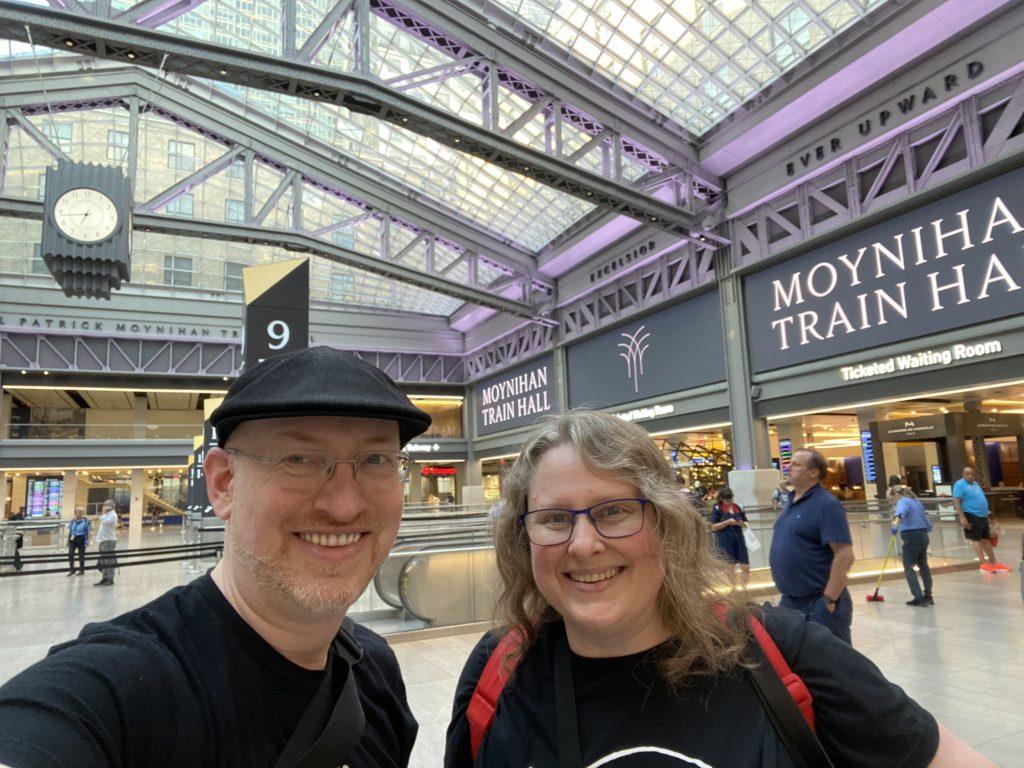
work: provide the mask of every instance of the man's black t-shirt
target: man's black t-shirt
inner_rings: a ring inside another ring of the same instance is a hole
[[[746,673],[720,675],[673,693],[655,669],[660,648],[626,657],[595,659],[571,655],[583,766],[614,768],[678,768],[695,765],[716,768],[792,768],[793,763],[778,738]],[[801,676],[813,695],[817,735],[836,766],[923,768],[931,762],[938,745],[937,722],[895,685],[888,682],[870,661],[798,612],[772,609],[766,612],[765,625],[794,671]],[[553,662],[556,642],[564,642],[564,624],[548,625],[521,661],[499,699],[495,719],[479,751],[476,768],[525,768],[558,765]],[[445,768],[467,768],[472,765],[466,707],[497,639],[489,634],[480,641],[468,661],[457,688],[452,721],[448,733]]]
[[[108,622],[87,625],[76,640],[54,647],[46,658],[9,681],[0,691],[0,763],[17,768],[41,768],[145,766],[149,768],[236,766],[243,768],[272,767],[325,677],[325,672],[306,670],[285,659],[240,618],[208,575],[169,592],[145,606]],[[328,767],[381,768],[407,765],[418,727],[408,706],[396,658],[382,638],[357,624],[355,635],[363,649],[363,657],[352,669],[367,724],[353,755],[336,755]]]

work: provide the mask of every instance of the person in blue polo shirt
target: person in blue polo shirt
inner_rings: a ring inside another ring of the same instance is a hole
[[[975,470],[968,465],[962,472],[962,478],[955,483],[952,490],[953,502],[961,525],[964,529],[966,538],[971,541],[980,562],[980,571],[987,573],[997,573],[1010,572],[1011,568],[997,561],[992,543],[989,519],[989,505],[983,489],[975,480]]]
[[[780,606],[799,610],[847,643],[851,643],[852,600],[846,588],[849,571],[854,561],[852,540],[845,511],[840,503],[820,484],[827,473],[827,459],[817,451],[802,448],[793,455],[789,469],[789,482],[793,489],[775,523],[769,557],[772,577],[781,594]]]

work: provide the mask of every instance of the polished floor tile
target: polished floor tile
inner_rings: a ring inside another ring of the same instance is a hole
[[[871,659],[889,679],[898,684],[954,732],[1005,768],[1024,764],[1024,619],[1017,559],[1010,560],[1008,547],[1002,558],[1016,569],[1010,575],[990,575],[968,570],[936,576],[934,608],[916,609],[903,604],[911,596],[903,579],[883,582],[884,602],[866,602],[874,584],[851,587],[855,603],[853,638],[855,647]],[[0,683],[44,656],[49,646],[75,637],[85,623],[108,619],[142,604],[204,572],[210,563],[162,563],[121,569],[112,588],[94,588],[95,572],[70,578],[60,574],[0,578]],[[402,667],[409,699],[421,726],[412,761],[413,768],[437,768],[440,764],[453,693],[464,662],[479,637],[479,632],[418,640],[395,640],[392,646]],[[146,543],[176,543],[173,535],[147,536]],[[366,595],[359,606],[370,611],[377,608]],[[1018,529],[1008,540],[1019,541]]]

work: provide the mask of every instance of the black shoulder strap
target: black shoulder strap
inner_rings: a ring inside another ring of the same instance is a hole
[[[756,665],[749,670],[751,679],[768,717],[796,768],[833,768],[833,764],[824,749],[755,638],[751,637],[744,651],[745,658]]]
[[[567,639],[563,629],[556,633],[554,640],[556,650],[554,664],[556,718],[556,729],[559,758],[559,768],[581,768],[582,760],[574,683],[571,665],[571,656]]]
[[[365,727],[365,717],[359,697],[353,667],[361,660],[363,652],[355,637],[354,623],[347,616],[332,643],[324,679],[275,763],[274,768],[320,768],[338,765],[358,745]]]

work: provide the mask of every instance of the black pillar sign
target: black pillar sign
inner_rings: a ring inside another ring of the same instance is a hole
[[[243,369],[248,370],[263,359],[308,347],[309,333],[309,260],[304,258],[243,269],[243,278],[246,307]]]
[[[205,472],[203,464],[210,448],[217,445],[217,437],[215,429],[210,422],[210,418],[214,410],[223,402],[223,398],[207,398],[204,402],[204,418],[202,443],[199,449],[200,453],[197,459],[199,464],[198,470],[201,485],[200,494],[201,516],[210,518],[214,514],[209,498],[205,480]]]

